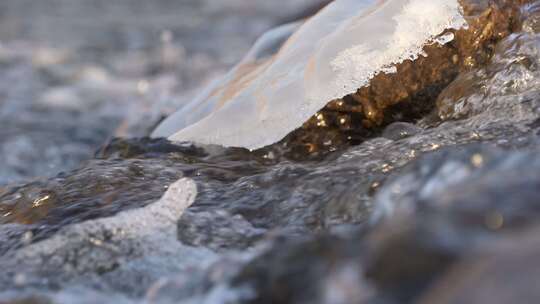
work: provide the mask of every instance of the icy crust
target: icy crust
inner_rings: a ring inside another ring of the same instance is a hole
[[[266,67],[265,63],[269,63],[269,57],[273,56],[283,44],[294,32],[301,25],[301,21],[280,26],[269,31],[259,38],[251,49],[241,61],[241,62],[222,78],[217,80],[212,83],[200,94],[194,98],[194,100],[170,116],[157,127],[153,132],[152,137],[169,137],[178,131],[204,118],[213,112],[218,110],[228,101],[234,98],[238,90],[242,89],[246,85],[253,79],[250,75],[257,75],[258,70]]]
[[[404,1],[390,1],[385,3],[383,8],[351,26],[355,32],[354,37],[363,37],[359,44],[340,52],[330,64],[332,69],[337,75],[336,80],[325,79],[335,84],[328,89],[316,91],[317,95],[313,95],[309,98],[315,101],[319,95],[327,100],[336,99],[355,92],[359,88],[365,86],[379,72],[391,73],[395,72],[395,65],[409,59],[414,60],[423,54],[423,46],[430,43],[446,44],[454,39],[452,33],[437,37],[448,29],[459,29],[466,26],[466,22],[460,13],[460,6],[457,1],[439,0],[426,1],[422,0]],[[341,41],[349,37],[336,37],[332,45],[338,45],[337,49],[347,41]],[[323,63],[321,73],[327,73],[332,77],[332,72],[323,69],[327,67]],[[317,79],[320,84],[324,79]],[[320,58],[319,62],[327,58]],[[388,19],[389,15],[395,17]],[[369,34],[377,32],[377,35]],[[314,83],[313,89],[317,89]],[[377,22],[380,18],[381,22]]]
[[[153,137],[167,137],[174,141],[191,141],[200,143],[256,149],[277,142],[300,126],[331,100],[349,95],[365,85],[379,72],[390,73],[395,71],[394,66],[408,59],[413,60],[422,54],[422,47],[429,43],[448,43],[453,36],[445,35],[442,40],[439,36],[447,29],[458,29],[466,26],[466,22],[461,13],[461,8],[457,0],[336,0],[312,18],[305,22],[287,41],[275,55],[264,61],[254,54],[262,52],[277,41],[289,35],[294,26],[277,29],[265,35],[247,57],[223,79],[214,85],[202,96],[166,120],[153,133]]]

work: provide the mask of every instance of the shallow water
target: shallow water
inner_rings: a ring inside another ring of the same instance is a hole
[[[403,122],[399,120],[357,145],[338,145],[316,155],[291,152],[286,142],[258,151],[174,144],[161,139],[118,139],[109,141],[78,169],[25,184],[0,187],[0,263],[4,270],[0,275],[0,300],[34,297],[37,302],[84,303],[97,299],[122,303],[411,303],[422,296],[433,282],[444,277],[446,269],[475,254],[496,252],[492,245],[521,241],[516,237],[538,225],[540,125],[540,93],[538,87],[540,56],[540,39],[532,25],[499,43],[491,63],[462,74],[434,101],[435,110],[419,120]],[[180,218],[159,216],[171,208],[161,196],[182,176],[195,180],[197,193],[192,204]],[[523,260],[532,267],[538,266],[535,260]]]
[[[31,1],[8,0],[0,2],[0,118],[2,125],[0,132],[0,185],[40,177],[52,177],[60,172],[77,168],[83,160],[90,159],[97,148],[114,136],[134,137],[147,135],[158,122],[188,100],[206,84],[221,75],[241,58],[258,36],[268,29],[297,15],[304,15],[313,5],[322,2],[314,0],[293,0],[278,8],[263,1],[253,1],[248,5],[243,1],[181,1],[161,0],[150,3],[143,1],[77,1],[61,0]]]

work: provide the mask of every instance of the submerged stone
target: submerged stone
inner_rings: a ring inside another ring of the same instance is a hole
[[[538,89],[540,84],[538,67],[540,63],[540,34],[521,32],[512,35],[503,40],[495,49],[495,53],[492,60],[487,66],[462,74],[441,93],[437,100],[436,113],[441,120],[460,119],[486,112],[488,108],[493,109],[501,108],[515,100],[521,103],[534,103],[540,93]]]
[[[537,271],[527,269],[527,265],[536,266],[534,255],[538,247],[531,231],[537,231],[539,207],[536,199],[540,193],[536,171],[540,166],[537,146],[531,151],[510,152],[479,145],[471,145],[460,148],[437,152],[416,161],[381,188],[374,208],[382,208],[389,203],[396,205],[395,209],[376,225],[367,229],[353,229],[337,234],[295,238],[288,237],[273,239],[264,251],[242,265],[228,284],[232,290],[248,290],[236,303],[317,303],[324,304],[347,303],[417,303],[418,299],[425,299],[425,303],[484,303],[478,299],[490,299],[498,292],[491,287],[493,283],[508,292],[501,299],[520,298],[529,300],[539,298],[536,292],[520,292],[521,288],[508,283],[505,278],[515,276],[530,288],[540,277]],[[531,277],[521,277],[525,272]]]

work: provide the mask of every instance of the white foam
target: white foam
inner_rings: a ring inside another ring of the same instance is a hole
[[[256,56],[248,56],[224,78],[198,99],[160,125],[153,134],[154,138],[164,136],[175,141],[190,141],[207,144],[242,147],[253,149],[275,143],[300,126],[330,101],[347,95],[366,85],[379,72],[390,73],[395,72],[395,65],[409,59],[413,60],[423,53],[422,47],[430,43],[448,43],[451,36],[438,37],[447,29],[458,29],[466,26],[458,0],[336,0],[304,24],[293,34],[276,55],[266,60],[262,60]],[[272,45],[269,41],[275,41],[287,36],[294,26],[273,31],[256,44],[257,53],[261,51],[260,45]]]
[[[39,286],[43,280],[44,273],[47,280],[69,288],[90,282],[104,288],[110,285],[133,286],[132,289],[145,288],[143,282],[155,280],[161,276],[165,276],[196,265],[202,268],[216,259],[215,253],[203,248],[194,248],[183,245],[177,239],[177,220],[194,201],[196,194],[196,184],[191,180],[183,178],[171,185],[161,199],[145,207],[122,212],[112,217],[96,219],[66,226],[49,238],[9,252],[0,258],[0,262],[4,271],[0,275],[0,291],[4,288],[18,288],[18,284],[25,286]],[[119,283],[118,278],[123,278]]]

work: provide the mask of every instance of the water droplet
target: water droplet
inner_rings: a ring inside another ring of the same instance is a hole
[[[488,229],[493,230],[497,230],[501,229],[504,225],[504,216],[500,213],[495,211],[488,213],[485,217],[485,224]]]
[[[473,165],[474,166],[478,168],[484,165],[484,159],[482,155],[480,154],[474,154],[471,158],[471,162]]]

